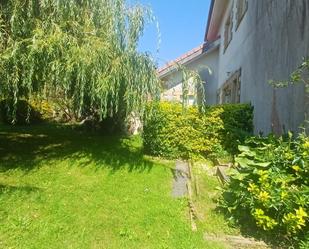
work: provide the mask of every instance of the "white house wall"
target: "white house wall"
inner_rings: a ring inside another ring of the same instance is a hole
[[[193,70],[199,72],[202,79],[205,83],[206,103],[211,105],[216,104],[216,94],[218,87],[218,48],[212,51],[201,55],[197,58],[191,61],[184,65],[188,70]],[[166,86],[163,92],[162,97],[163,100],[177,101],[178,97],[176,96],[182,95],[182,73],[176,70],[172,72],[161,78],[161,80],[165,81]]]
[[[207,104],[212,105],[216,104],[216,94],[218,87],[218,55],[219,51],[220,50],[216,49],[208,53],[203,55],[189,64],[187,66],[188,69],[198,71],[201,78],[205,83],[205,87],[206,101]]]
[[[180,101],[180,95],[182,95],[182,75],[180,71],[176,71],[176,70],[171,73],[161,78],[160,78],[164,83],[164,88],[162,92],[161,99],[165,101]]]
[[[220,29],[221,41],[219,56],[219,64],[218,81],[220,87],[227,80],[230,74],[241,68],[241,102],[251,102],[254,106],[254,117],[255,133],[262,132],[266,134],[272,131],[278,132],[290,129],[296,131],[304,119],[305,105],[304,87],[300,85],[286,89],[274,90],[268,83],[269,80],[284,80],[288,79],[289,74],[301,64],[303,57],[309,56],[309,1],[305,0],[248,0],[248,10],[236,31],[236,1],[229,1],[230,6],[227,9]],[[223,39],[224,35],[224,25],[231,8],[233,9],[233,37],[228,47],[225,52]]]

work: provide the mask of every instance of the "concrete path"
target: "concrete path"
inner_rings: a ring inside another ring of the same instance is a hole
[[[173,170],[174,178],[172,193],[172,196],[176,198],[183,197],[187,196],[187,184],[189,173],[189,166],[187,162],[181,161],[176,161],[176,166],[174,172]]]

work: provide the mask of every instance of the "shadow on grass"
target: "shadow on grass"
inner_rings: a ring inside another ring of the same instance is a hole
[[[13,192],[23,192],[28,193],[36,191],[38,191],[41,189],[36,187],[30,186],[20,186],[4,185],[0,184],[0,194],[4,193]]]
[[[295,248],[292,242],[287,240],[282,236],[278,235],[278,233],[274,232],[273,233],[269,232],[266,232],[257,227],[256,223],[251,216],[251,215],[244,210],[239,212],[242,214],[238,216],[238,220],[237,222],[230,219],[230,217],[225,209],[221,208],[222,207],[217,207],[214,212],[220,213],[224,215],[226,219],[230,221],[230,226],[234,227],[238,227],[240,230],[241,235],[247,238],[253,238],[256,240],[265,242],[269,248],[278,249],[282,249]]]
[[[100,167],[107,167],[113,172],[125,168],[130,172],[135,171],[142,172],[151,170],[153,166],[152,162],[144,158],[140,142],[137,138],[131,138],[125,139],[119,136],[104,136],[99,134],[82,132],[74,130],[70,127],[64,126],[59,126],[49,124],[28,126],[16,126],[16,127],[0,125],[0,173],[12,169],[18,168],[28,172],[42,163],[52,160],[62,160],[69,159],[74,165],[81,166],[86,166],[90,164],[95,164],[99,170]]]

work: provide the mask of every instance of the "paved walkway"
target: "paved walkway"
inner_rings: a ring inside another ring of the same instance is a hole
[[[174,179],[172,192],[172,196],[176,198],[183,197],[187,196],[187,183],[189,172],[188,163],[183,161],[176,161],[176,166],[174,172]]]

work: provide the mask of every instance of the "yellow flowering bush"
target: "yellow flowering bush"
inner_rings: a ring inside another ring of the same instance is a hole
[[[266,215],[262,209],[255,209],[252,215],[257,221],[257,225],[261,227],[265,230],[272,230],[278,223],[273,219]]]
[[[255,137],[248,139],[244,145],[239,147],[240,152],[235,158],[235,164],[233,170],[230,171],[230,181],[224,186],[220,206],[225,209],[230,219],[235,221],[242,225],[248,223],[253,224],[271,238],[279,238],[278,240],[288,240],[293,242],[296,247],[305,241],[309,234],[309,161],[308,136],[305,134],[300,134],[297,138],[293,138],[292,134],[288,134],[287,136],[279,138],[271,136],[265,138],[259,137]]]
[[[288,232],[289,233],[297,233],[297,231],[301,230],[306,224],[306,220],[308,216],[307,212],[301,207],[299,207],[299,208],[295,210],[295,213],[293,212],[285,214],[282,220],[283,220],[283,223],[286,224]]]
[[[230,108],[230,105],[225,105],[212,107],[207,107],[204,112],[200,112],[197,106],[188,107],[184,109],[180,103],[163,102],[150,105],[148,114],[144,120],[143,140],[145,150],[150,154],[170,158],[187,158],[208,156],[209,157],[213,156],[219,153],[223,153],[227,140],[232,141],[228,144],[230,148],[237,147],[239,142],[236,138],[235,131],[231,131],[233,126],[235,130],[244,129],[243,133],[252,131],[252,106],[244,104],[234,105],[234,109]],[[229,139],[233,137],[236,139]]]
[[[264,203],[268,201],[270,197],[269,193],[265,191],[260,191],[257,197],[258,201],[259,199],[261,203]]]

